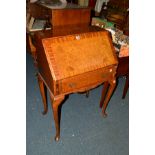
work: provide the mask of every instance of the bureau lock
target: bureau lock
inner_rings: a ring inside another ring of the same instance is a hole
[[[76,40],[80,40],[80,35],[78,35],[74,38],[76,38]]]

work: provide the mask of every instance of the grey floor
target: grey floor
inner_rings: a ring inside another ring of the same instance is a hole
[[[26,117],[26,125],[27,131],[26,138],[27,155],[128,155],[129,153],[129,92],[124,100],[121,99],[123,88],[125,82],[125,78],[119,78],[119,83],[111,99],[107,108],[108,118],[103,118],[99,107],[99,103],[101,94],[102,86],[99,87],[90,91],[89,98],[86,98],[84,94],[71,94],[65,102],[62,107],[61,122],[61,138],[59,142],[54,142],[55,131],[53,117],[50,102],[48,96],[49,110],[46,115],[42,115],[43,106],[36,77],[35,78],[36,70],[33,63],[32,57],[27,53],[26,68],[26,76],[27,80],[26,85],[26,108],[27,112]]]

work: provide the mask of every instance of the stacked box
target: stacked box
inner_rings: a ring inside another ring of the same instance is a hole
[[[103,28],[114,28],[114,23],[113,22],[109,22],[105,19],[102,19],[97,17],[93,17],[92,20],[91,25],[93,26],[97,26]]]

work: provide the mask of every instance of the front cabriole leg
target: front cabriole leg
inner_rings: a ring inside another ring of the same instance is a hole
[[[59,107],[59,106],[64,99],[65,96],[63,96],[53,97],[50,93],[50,97],[52,106],[54,119],[55,123],[56,133],[55,137],[55,141],[59,141],[60,137],[60,117],[58,113]]]
[[[102,108],[104,100],[105,100],[106,94],[109,86],[109,82],[106,81],[103,86],[102,91],[102,93],[100,103],[100,108]]]
[[[109,83],[110,85],[105,99],[103,104],[102,113],[105,118],[107,116],[106,109],[109,101],[114,90],[116,86],[116,79],[112,79],[114,80],[110,80]]]

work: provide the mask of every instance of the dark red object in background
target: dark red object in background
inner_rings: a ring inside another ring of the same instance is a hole
[[[96,0],[89,0],[89,7],[90,7],[94,8],[96,3]]]

